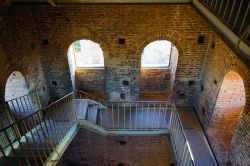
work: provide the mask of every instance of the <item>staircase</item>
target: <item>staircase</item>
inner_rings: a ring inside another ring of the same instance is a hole
[[[72,92],[59,100],[42,109],[32,113],[9,126],[0,130],[0,165],[55,165],[60,159],[62,155],[77,132],[79,127],[83,127],[100,133],[106,135],[145,135],[170,134],[170,136],[178,165],[190,166],[195,165],[192,156],[179,116],[174,105],[170,105],[165,101],[159,101],[117,102],[97,102],[93,100],[92,96],[88,96],[82,92]]]
[[[0,131],[0,135],[1,139],[0,146],[1,153],[0,154],[0,165],[55,165],[58,160],[59,160],[61,155],[76,133],[76,124],[77,126],[75,107],[73,97],[74,97],[72,93],[52,104],[41,110],[35,112],[5,128]]]

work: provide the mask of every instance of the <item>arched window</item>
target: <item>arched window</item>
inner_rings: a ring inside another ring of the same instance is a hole
[[[28,87],[26,83],[25,79],[21,72],[17,71],[14,71],[8,78],[6,83],[5,92],[5,101],[7,101],[23,96],[28,94],[29,92]]]
[[[152,42],[145,47],[142,54],[141,63],[141,67],[144,68],[165,68],[169,67],[170,63],[171,47],[171,42],[164,40],[158,40],[153,42]]]
[[[73,43],[72,43],[70,47],[69,46],[68,54],[72,54],[70,55],[75,61],[76,67],[90,68],[103,67],[104,67],[104,63],[103,52],[99,44],[89,40],[78,40]]]

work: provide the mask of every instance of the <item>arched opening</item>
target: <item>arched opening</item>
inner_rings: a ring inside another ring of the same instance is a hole
[[[104,68],[104,59],[103,52],[99,44],[90,40],[86,40],[85,39],[81,40],[78,40],[72,43],[69,48],[68,51],[68,58],[73,88],[75,90],[80,90],[94,94],[103,98],[104,96],[105,89],[104,88],[104,81],[105,83],[104,77],[105,73]]]
[[[225,76],[222,83],[218,96],[209,127],[207,132],[213,148],[218,158],[222,160],[221,162],[227,160],[228,155],[230,151],[231,142],[233,137],[242,112],[244,108],[246,99],[244,85],[243,81],[240,75],[236,72],[230,70]]]
[[[157,40],[148,44],[143,50],[141,57],[141,61],[140,82],[140,99],[145,100],[164,100],[171,99],[176,70],[178,58],[178,51],[174,44],[169,41],[165,40]]]
[[[10,114],[13,119],[14,120],[18,120],[26,116],[35,111],[39,108],[39,100],[38,102],[37,97],[34,93],[30,94],[29,95],[29,91],[28,86],[24,77],[21,72],[17,71],[14,71],[8,78],[6,83],[5,90],[5,101],[8,105],[8,109]]]
[[[29,92],[27,84],[24,77],[21,72],[17,71],[14,71],[8,78],[6,83],[5,90],[5,101],[8,101],[28,94]]]

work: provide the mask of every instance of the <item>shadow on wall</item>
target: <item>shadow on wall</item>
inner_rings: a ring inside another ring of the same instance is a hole
[[[240,75],[236,72],[230,70],[225,76],[222,83],[218,96],[211,120],[207,131],[210,141],[218,159],[221,159],[221,163],[229,162],[228,158],[230,154],[231,142],[233,137],[242,112],[244,109],[246,99],[244,85],[243,81]]]

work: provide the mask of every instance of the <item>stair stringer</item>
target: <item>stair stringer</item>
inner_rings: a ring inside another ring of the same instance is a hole
[[[58,144],[55,151],[54,149],[54,152],[50,155],[48,159],[44,164],[44,165],[49,166],[55,166],[60,159],[63,154],[69,145],[70,144],[77,133],[78,131],[78,127],[77,123],[75,124],[74,124],[70,130],[59,144],[59,146]]]

